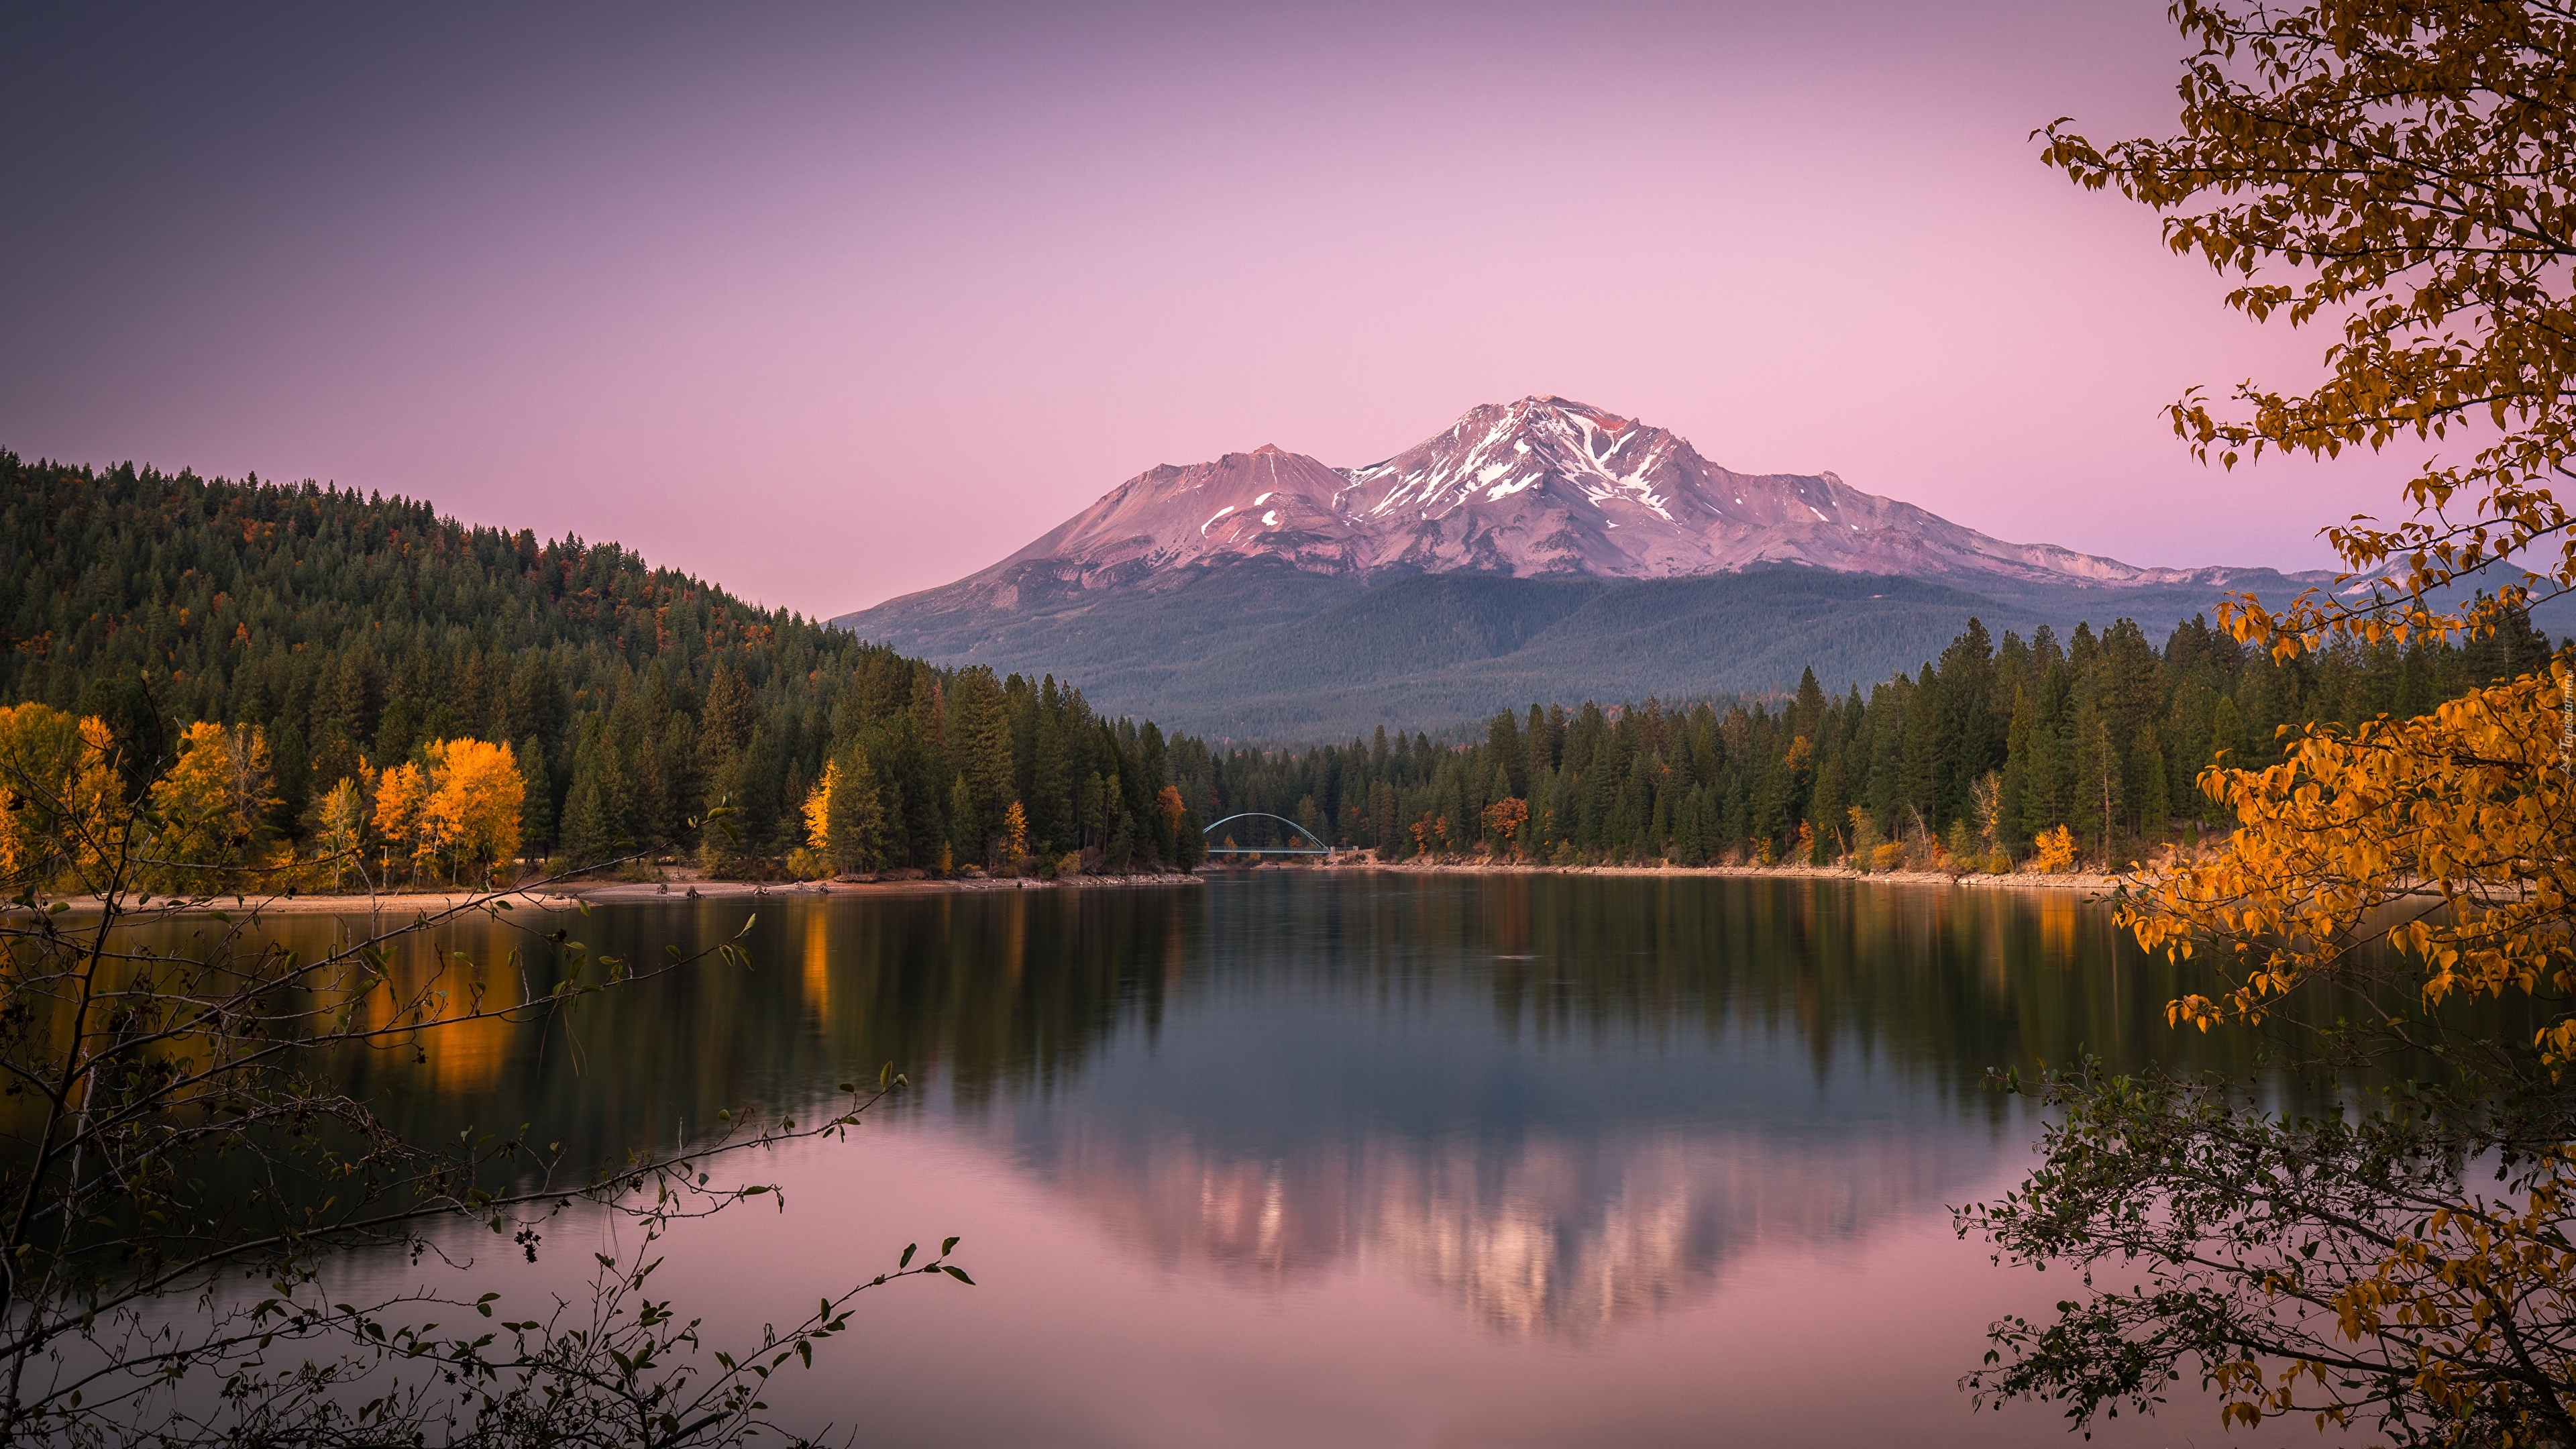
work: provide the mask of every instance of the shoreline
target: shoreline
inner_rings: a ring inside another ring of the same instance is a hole
[[[147,904],[128,906],[127,915],[235,912],[265,914],[432,915],[483,901],[500,900],[550,913],[577,911],[583,906],[749,901],[779,897],[857,897],[1015,891],[1181,888],[1203,886],[1212,874],[1300,873],[1305,874],[1374,873],[1434,876],[1592,876],[1649,878],[1719,878],[1829,881],[1919,888],[2063,892],[2099,899],[2119,887],[2124,877],[2104,873],[1995,874],[1906,871],[1864,873],[1840,867],[1772,866],[1561,865],[1483,861],[1380,862],[1362,858],[1321,862],[1202,866],[1197,873],[1113,876],[869,879],[790,882],[704,881],[566,883],[499,892],[431,891],[372,895],[301,893],[291,896],[156,897]],[[95,896],[61,899],[70,912],[88,914],[100,909]]]
[[[1276,872],[1381,872],[1433,875],[1550,875],[1661,878],[1718,878],[1816,880],[1872,884],[2016,891],[2068,891],[2103,896],[2118,888],[2128,877],[2098,872],[1986,874],[1912,870],[1866,873],[1842,867],[1778,866],[1559,865],[1530,862],[1499,862],[1475,860],[1383,863],[1370,860],[1336,860],[1318,864],[1208,865],[1203,870],[1239,873]]]
[[[534,909],[551,913],[578,911],[583,905],[686,904],[715,901],[747,901],[786,897],[901,895],[1052,889],[1133,889],[1201,886],[1202,877],[1166,872],[1158,875],[1084,876],[1055,879],[972,877],[771,882],[679,880],[661,882],[577,882],[490,891],[427,891],[368,894],[299,893],[294,895],[155,896],[148,904],[128,903],[123,915],[238,913],[243,914],[432,915],[481,902],[508,901],[513,909]],[[101,909],[97,896],[81,896],[45,902],[65,906],[71,914],[95,914]]]

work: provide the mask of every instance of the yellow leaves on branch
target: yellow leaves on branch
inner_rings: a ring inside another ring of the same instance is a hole
[[[2370,1271],[2345,1284],[2327,1300],[2343,1340],[2357,1345],[2392,1335],[2414,1345],[2415,1387],[2435,1406],[2464,1424],[2485,1407],[2511,1417],[2515,1395],[2493,1373],[2461,1372],[2462,1367],[2511,1362],[2530,1346],[2536,1326],[2565,1323],[2576,1306],[2576,1254],[2565,1237],[2572,1163],[2563,1149],[2549,1152],[2522,1199],[2483,1199],[2434,1210],[2414,1230],[2395,1233]]]
[[[2382,939],[2416,963],[2422,1000],[2427,1009],[2453,995],[2576,990],[2576,960],[2570,953],[2570,893],[2576,893],[2576,795],[2562,741],[2567,660],[2550,669],[2471,693],[2420,717],[2368,723],[2348,733],[2322,727],[2292,741],[2282,763],[2264,770],[2211,769],[2201,785],[2230,808],[2240,824],[2223,850],[2208,859],[2166,864],[2147,873],[2119,913],[2144,948],[2181,959],[2206,946],[2229,965],[2230,983],[2217,997],[2187,996],[2170,1005],[2170,1018],[2202,1027],[2227,1019],[2260,1020],[2281,996],[2308,980],[2334,971],[2355,948]],[[2537,1043],[2553,1065],[2576,1058],[2576,1017],[2544,1028]]]
[[[2057,122],[2041,158],[2086,188],[2114,190],[2161,213],[2167,245],[2240,279],[2227,303],[2249,317],[2331,328],[2321,379],[2284,389],[2245,382],[2222,404],[2195,388],[2170,407],[2171,426],[2198,457],[2229,467],[2271,449],[2322,459],[2416,442],[2435,448],[2403,486],[2414,516],[2391,524],[2358,513],[2324,534],[2351,571],[2333,590],[2223,608],[2221,625],[2286,660],[2340,636],[2371,642],[2489,633],[2527,603],[2576,591],[2576,519],[2548,485],[2576,473],[2576,211],[2566,200],[2576,161],[2576,20],[2564,4],[2366,0],[2174,0],[2168,13],[2187,41],[2177,134],[2097,145]],[[2223,850],[2145,871],[2118,909],[2143,946],[2179,960],[2206,951],[2222,980],[2168,1006],[2176,1024],[2259,1020],[2302,984],[2342,971],[2353,952],[2384,941],[2406,965],[2426,1011],[2457,995],[2566,994],[2576,983],[2570,936],[2576,817],[2567,728],[2569,657],[2547,670],[2478,690],[2422,716],[2298,736],[2276,767],[2201,776],[2238,822]],[[2395,1422],[2433,1429],[2423,1442],[2517,1444],[2565,1441],[2576,1266],[2569,1221],[2576,1171],[2563,1144],[2517,1166],[2498,1197],[2478,1198],[2437,1154],[2425,1163],[2424,1196],[2394,1187],[2376,1145],[2403,1133],[2317,1170],[2325,1198],[2248,1183],[2265,1208],[2236,1222],[2237,1243],[2270,1249],[2285,1221],[2311,1235],[2301,1258],[2264,1261],[2260,1292],[2300,1301],[2247,1314],[2243,1358],[2210,1369],[2229,1426],[2295,1411],[2298,1377],[2314,1381],[2320,1428],[2386,1392]],[[2541,1065],[2555,1071],[2576,1059],[2576,1017],[2561,1016],[2534,1036]],[[2211,1280],[2202,1241],[2165,1257],[2195,1291]],[[2315,1305],[2330,1311],[2338,1346],[2317,1355],[2298,1318]],[[2317,1140],[2285,1122],[2246,1130],[2284,1145]],[[2493,595],[2452,610],[2443,594],[2474,582]]]
[[[2185,57],[2178,134],[2097,144],[2055,122],[2040,157],[2082,187],[2114,190],[2163,214],[2166,245],[2243,280],[2226,302],[2252,319],[2329,326],[2341,336],[2324,350],[2325,378],[2304,390],[2241,384],[2224,410],[2196,388],[2170,407],[2171,425],[2199,457],[2229,466],[2272,449],[2324,459],[2407,441],[2440,445],[2460,430],[2485,441],[2452,462],[2430,457],[2404,487],[2417,516],[2392,526],[2360,515],[2325,533],[2352,571],[2380,581],[2362,595],[2312,591],[2270,612],[2246,600],[2248,630],[2286,648],[2327,633],[2446,632],[2458,625],[2427,606],[2426,591],[2503,561],[2542,597],[2576,588],[2576,528],[2546,484],[2576,455],[2576,307],[2565,269],[2576,253],[2576,218],[2564,184],[2576,165],[2576,23],[2564,5],[2363,0],[2282,5],[2176,0],[2168,13],[2198,53]]]

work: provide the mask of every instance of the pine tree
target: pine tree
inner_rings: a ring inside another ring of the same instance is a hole
[[[755,718],[755,709],[749,686],[728,663],[720,659],[714,666],[702,708],[701,745],[709,754],[711,764],[720,764],[749,743]]]
[[[1045,851],[1059,850],[1075,840],[1070,753],[1058,718],[1060,710],[1052,677],[1048,677],[1034,723],[1031,780],[1027,800],[1029,827],[1033,840]]]
[[[827,838],[823,849],[830,864],[839,872],[873,871],[881,865],[885,843],[885,819],[878,777],[864,750],[854,745],[836,764],[836,776],[826,802],[825,819]]]
[[[522,738],[516,752],[521,772],[526,782],[520,826],[522,842],[532,856],[544,856],[554,843],[555,805],[552,779],[541,742],[535,734]]]
[[[986,854],[985,837],[973,790],[962,771],[955,776],[949,793],[948,814],[950,834],[949,843],[955,861],[960,863],[983,861]]]
[[[576,739],[569,786],[563,807],[560,832],[563,851],[577,866],[593,865],[617,855],[628,838],[625,821],[624,786],[614,758],[614,746],[607,736],[605,721],[596,715],[589,717]]]
[[[1792,733],[1813,738],[1823,720],[1826,706],[1825,696],[1813,670],[1811,665],[1804,669],[1794,697]]]
[[[1527,795],[1529,766],[1526,747],[1512,712],[1507,710],[1497,714],[1489,726],[1486,744],[1489,758],[1495,761],[1499,772],[1500,788],[1489,789],[1490,799]]]
[[[2150,726],[2141,731],[2135,749],[2141,776],[2138,821],[2139,833],[2148,840],[2162,839],[2168,828],[2170,819],[2170,800],[2164,753],[2155,730]]]
[[[1014,797],[1015,764],[1011,722],[1002,686],[987,668],[961,670],[950,696],[951,753],[957,763],[958,777],[967,783],[967,811],[960,821],[952,807],[952,828],[962,852],[981,858],[983,837],[997,833],[1003,809]],[[971,838],[976,843],[969,852],[963,842]]]
[[[596,773],[577,773],[564,805],[561,844],[563,852],[576,867],[596,864],[615,853],[616,836],[610,824]]]

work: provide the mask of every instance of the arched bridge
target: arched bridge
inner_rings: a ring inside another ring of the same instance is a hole
[[[1211,854],[1286,855],[1327,855],[1331,849],[1310,831],[1293,820],[1264,812],[1242,812],[1224,818],[1208,826],[1205,831]],[[1269,820],[1284,825],[1311,844],[1253,848],[1224,846],[1218,843],[1217,832],[1223,827],[1236,821],[1249,819]]]

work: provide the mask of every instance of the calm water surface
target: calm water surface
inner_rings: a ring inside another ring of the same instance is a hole
[[[2051,1281],[1997,1269],[1950,1233],[1948,1207],[2005,1189],[2028,1164],[2031,1117],[1979,1084],[1985,1069],[2097,1051],[2113,1059],[2252,1070],[2244,1040],[2176,1036],[2161,1020],[2176,980],[2116,940],[2107,912],[2064,896],[1835,883],[1643,878],[1310,876],[1221,876],[1203,887],[759,901],[750,974],[717,967],[584,1005],[552,1030],[492,1028],[358,1068],[376,1101],[419,1131],[520,1125],[594,1153],[694,1136],[720,1107],[796,1108],[889,1061],[920,1085],[843,1144],[799,1147],[751,1170],[785,1184],[784,1207],[746,1206],[681,1234],[660,1284],[723,1334],[796,1319],[821,1291],[878,1270],[904,1242],[956,1234],[979,1288],[911,1281],[861,1299],[860,1330],[770,1391],[783,1412],[878,1443],[936,1445],[2058,1444],[2076,1442],[2044,1407],[1977,1414],[1955,1386],[1996,1314],[2046,1308]],[[603,910],[573,928],[596,949],[648,959],[730,933],[755,906],[680,902]],[[563,1229],[535,1269],[483,1247],[476,1273],[522,1304],[585,1267],[592,1225]],[[2216,1443],[2225,1439],[2205,1405],[2097,1431],[2094,1443]],[[498,945],[476,926],[437,942],[440,951]]]

